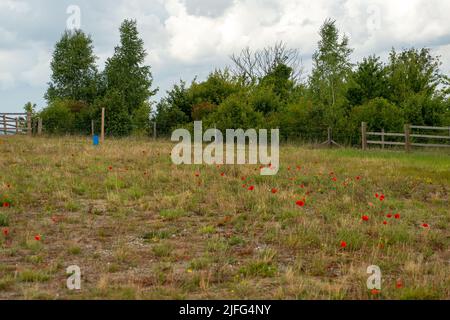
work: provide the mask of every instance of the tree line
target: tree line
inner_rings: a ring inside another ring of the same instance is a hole
[[[91,38],[80,30],[66,31],[56,45],[51,66],[52,74],[46,96],[49,105],[40,112],[48,132],[61,133],[89,133],[92,119],[98,121],[101,108],[106,108],[107,134],[117,136],[150,133],[150,120],[157,123],[158,133],[168,135],[176,128],[191,128],[194,120],[202,120],[206,127],[215,127],[221,130],[243,128],[279,128],[282,138],[308,140],[321,138],[331,126],[336,138],[343,143],[357,143],[359,139],[359,126],[362,121],[367,122],[369,130],[401,131],[405,123],[420,125],[450,125],[449,77],[440,71],[441,63],[439,56],[434,56],[428,48],[411,48],[397,51],[393,48],[386,63],[374,55],[366,57],[354,65],[351,61],[352,49],[346,36],[341,35],[334,20],[327,19],[320,28],[320,39],[313,55],[313,68],[309,75],[304,75],[299,50],[289,48],[282,42],[257,51],[246,48],[230,57],[230,66],[212,71],[205,81],[194,80],[189,84],[182,80],[173,86],[153,108],[149,99],[157,93],[152,87],[153,80],[150,67],[144,64],[146,53],[134,20],[125,20],[120,27],[120,44],[115,48],[114,55],[106,61],[104,71],[98,71]]]

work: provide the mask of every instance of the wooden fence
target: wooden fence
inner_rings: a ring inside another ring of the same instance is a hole
[[[33,132],[33,126],[31,113],[0,113],[0,134],[7,135],[26,134],[31,136]],[[37,133],[39,136],[42,132],[42,119],[37,117]]]
[[[450,127],[440,127],[424,126],[410,125],[408,124],[404,125],[404,133],[388,133],[383,130],[380,132],[367,132],[367,123],[362,122],[361,126],[362,140],[362,149],[364,150],[368,149],[368,145],[371,144],[381,145],[384,150],[385,145],[404,146],[406,151],[410,151],[412,146],[423,147],[434,147],[438,148],[443,147],[450,147],[450,144],[440,143],[434,143],[414,142],[418,139],[437,140],[445,140],[442,142],[450,142]],[[449,135],[427,134],[414,133],[413,130],[432,131],[437,131],[439,132],[446,131]],[[402,138],[402,141],[386,141],[386,137],[393,137]],[[377,136],[381,137],[381,140],[368,140],[367,136]]]

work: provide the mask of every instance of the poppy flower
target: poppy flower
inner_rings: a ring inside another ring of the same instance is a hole
[[[110,171],[112,171],[113,167],[111,166],[109,166],[108,169]]]
[[[197,177],[201,176],[200,175],[200,173],[196,172],[195,175]]]
[[[382,194],[379,198],[380,201],[383,201],[385,198],[384,194],[383,196]]]
[[[4,208],[9,208],[10,206],[11,205],[7,202],[4,202],[3,205]]]
[[[380,293],[380,291],[376,289],[372,289],[371,292],[372,295],[376,295]]]
[[[387,213],[387,218],[392,218],[393,215],[390,213],[388,215]]]
[[[290,165],[288,168],[288,171],[292,170],[291,169]]]
[[[430,226],[426,223],[424,223],[423,222],[422,227],[427,228]]]
[[[334,177],[331,179],[335,182],[338,180],[336,179],[338,178]]]
[[[383,221],[383,224],[386,225],[387,225],[388,222],[387,221]]]
[[[301,188],[303,189],[305,187],[304,184],[301,184],[300,187]]]
[[[369,219],[370,218],[366,215],[363,215],[362,218],[363,221],[368,221]]]
[[[41,236],[39,235],[35,235],[34,239],[37,241],[40,241],[41,240]]]
[[[245,188],[248,186],[245,184],[243,184],[242,187]]]
[[[298,200],[296,203],[297,206],[303,207],[305,204],[306,203],[302,200]]]
[[[378,198],[379,198],[379,194],[377,193],[375,193],[375,197]]]
[[[249,191],[253,191],[255,187],[254,186],[250,186],[248,189]]]
[[[342,248],[346,248],[347,247],[347,243],[345,241],[341,241],[340,246]]]
[[[275,188],[274,188],[270,191],[274,194],[275,194],[279,191]]]
[[[244,181],[246,180],[246,177],[241,177],[241,180]]]
[[[356,176],[356,180],[358,181],[362,179],[361,178],[360,176]]]
[[[223,177],[225,176],[225,173],[222,172],[220,175]]]
[[[5,237],[8,236],[9,232],[8,228],[5,228],[2,230],[2,234],[3,233]]]
[[[401,280],[397,280],[396,284],[396,288],[399,289],[401,289],[403,286],[403,284]]]
[[[398,213],[394,215],[395,219],[400,219],[400,213],[399,215]]]

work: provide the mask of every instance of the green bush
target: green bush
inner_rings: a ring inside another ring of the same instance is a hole
[[[47,107],[41,111],[40,116],[42,119],[45,130],[46,133],[53,134],[63,134],[72,133],[74,129],[74,122],[75,118],[74,113],[70,110],[68,101],[56,100]]]

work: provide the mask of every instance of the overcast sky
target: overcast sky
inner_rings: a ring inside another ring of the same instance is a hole
[[[398,49],[410,47],[430,47],[436,55],[442,55],[443,72],[450,73],[450,1],[446,0],[282,0],[123,0],[117,1],[89,0],[0,0],[0,112],[20,112],[27,101],[34,101],[41,109],[45,104],[44,95],[50,76],[49,64],[54,46],[69,22],[76,21],[72,13],[67,14],[69,6],[79,6],[81,28],[92,37],[101,71],[107,58],[111,55],[119,39],[118,29],[123,19],[135,17],[148,54],[147,61],[152,67],[154,86],[160,88],[157,98],[161,97],[179,78],[190,81],[196,76],[203,80],[210,70],[229,65],[229,55],[247,46],[257,49],[282,40],[290,47],[298,48],[302,54],[304,68],[307,73],[311,68],[311,57],[317,45],[319,28],[326,18],[336,19],[339,29],[349,37],[351,45],[355,50],[352,56],[353,61],[374,53],[385,58],[391,47]]]

